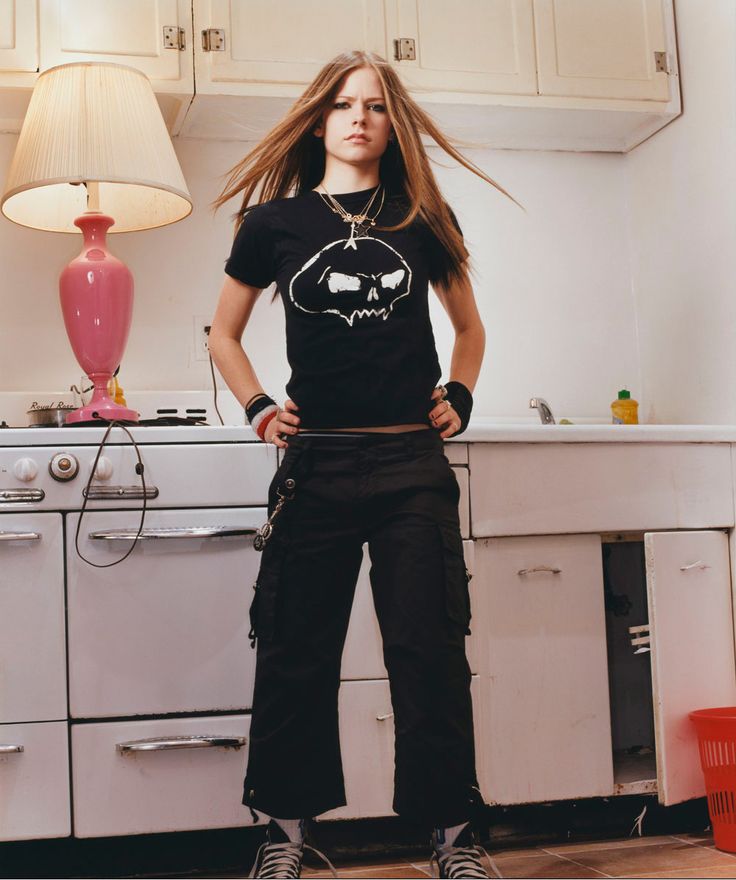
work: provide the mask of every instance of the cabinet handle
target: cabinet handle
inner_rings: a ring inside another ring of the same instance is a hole
[[[0,743],[0,755],[5,754],[19,753],[24,751],[24,746],[19,744],[6,744]]]
[[[380,721],[384,721],[394,716],[393,712],[383,715],[376,716],[376,720]]]
[[[237,749],[245,745],[245,737],[237,736],[193,735],[186,735],[161,738],[155,737],[125,742],[116,744],[117,751],[123,753],[162,750],[219,747],[228,747]]]
[[[24,541],[37,540],[41,537],[39,533],[31,532],[14,532],[0,531],[0,541],[15,541],[20,540]]]
[[[253,535],[257,532],[257,528],[213,526],[207,527],[155,528],[143,529],[138,540],[167,539],[200,538]],[[138,533],[138,529],[109,530],[105,530],[89,533],[89,538],[96,540],[119,541],[129,541],[134,539]]]
[[[91,485],[88,490],[86,486],[82,491],[83,496],[91,500],[132,500],[157,499],[159,492],[158,487],[151,485],[146,485],[145,492],[142,486],[100,485]]]
[[[526,569],[522,569],[518,571],[518,575],[525,575],[530,573],[539,572],[550,572],[556,574],[561,573],[561,569],[555,567],[547,566],[535,566],[537,567]]]
[[[4,489],[0,490],[0,503],[37,502],[43,501],[45,497],[45,492],[41,489],[35,489],[22,488],[18,489]]]
[[[701,560],[697,560],[697,561],[687,565],[679,567],[681,571],[689,570],[698,567],[702,569],[707,569],[712,567]]]

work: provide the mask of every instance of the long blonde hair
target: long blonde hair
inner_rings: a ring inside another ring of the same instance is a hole
[[[325,168],[324,141],[313,134],[314,129],[321,124],[323,113],[332,103],[344,78],[357,68],[372,67],[382,84],[388,114],[395,134],[380,159],[379,176],[388,193],[403,195],[408,205],[408,213],[398,225],[378,228],[393,231],[405,228],[418,216],[438,238],[446,253],[446,266],[440,280],[446,284],[467,279],[469,254],[437,184],[421,139],[422,134],[428,135],[452,158],[522,207],[508,192],[456,149],[431,118],[411,97],[392,66],[375,53],[356,50],[339,54],[324,66],[282,120],[243,159],[227,172],[227,181],[221,193],[212,204],[215,210],[241,192],[242,204],[236,216],[236,233],[247,211],[256,204],[309,191],[321,182]],[[257,203],[249,204],[259,188]]]

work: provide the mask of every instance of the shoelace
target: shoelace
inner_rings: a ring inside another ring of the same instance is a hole
[[[444,877],[450,880],[454,878],[486,878],[490,876],[483,868],[479,851],[484,854],[495,876],[503,880],[503,876],[493,860],[483,847],[478,844],[474,847],[444,847],[442,853],[434,850],[430,858],[430,869],[434,878]]]
[[[302,858],[304,849],[309,849],[325,861],[332,873],[333,877],[338,878],[337,872],[327,857],[317,849],[305,843],[299,844],[293,842],[277,843],[269,843],[265,841],[258,850],[249,878],[269,878],[273,880],[299,877]],[[258,874],[255,873],[258,865],[261,851],[267,848]]]

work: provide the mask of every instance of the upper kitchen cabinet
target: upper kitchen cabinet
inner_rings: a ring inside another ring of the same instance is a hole
[[[262,94],[294,95],[293,85],[309,83],[327,59],[347,49],[361,49],[382,52],[386,42],[383,0],[283,0],[277,3],[268,0],[194,0],[195,26],[199,31],[195,48],[198,72],[206,75],[197,84],[197,93],[220,94],[225,83],[229,94],[251,94],[250,87],[256,84],[263,89]],[[280,83],[293,87],[286,90],[277,88]]]
[[[414,96],[451,136],[493,148],[627,152],[681,113],[677,64],[673,0],[458,0],[450,12],[444,0],[285,0],[277,4],[263,0],[194,0],[196,93],[180,133],[203,138],[256,140],[278,121],[324,62],[343,49],[358,48],[374,49],[393,64]],[[282,28],[281,24],[298,18],[299,28]]]
[[[191,0],[84,0],[4,0],[0,0],[0,37],[9,36],[3,42],[3,48],[8,44],[14,27],[17,33],[17,46],[24,46],[24,57],[33,58],[32,73],[13,74],[6,71],[17,69],[4,62],[0,75],[0,115],[4,131],[19,131],[38,72],[58,65],[84,61],[119,63],[139,69],[149,77],[167,125],[172,135],[178,132],[194,92]],[[34,56],[26,45],[33,45]],[[11,105],[10,96],[16,96]]]
[[[537,95],[537,73],[534,43],[534,20],[531,0],[464,0],[455,7],[456,14],[449,15],[445,0],[395,0],[387,3],[388,31],[399,43],[388,46],[380,53],[394,60],[406,85],[422,100],[424,93],[444,94],[450,102],[453,96],[464,103],[476,95]]]
[[[38,12],[36,3],[25,0],[0,0],[0,73],[35,73],[38,69],[38,53],[37,24]]]
[[[277,123],[327,60],[348,49],[361,49],[384,53],[387,40],[383,0],[281,0],[277,3],[266,0],[193,0],[197,81],[195,99],[180,134],[192,137],[232,140],[257,140]]]
[[[664,102],[669,102],[671,95],[665,18],[662,0],[574,0],[534,0],[534,12],[540,95]]]

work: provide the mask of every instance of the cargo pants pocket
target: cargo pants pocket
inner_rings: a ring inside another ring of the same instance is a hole
[[[251,628],[248,636],[251,641],[251,647],[255,648],[257,638],[269,643],[274,637],[276,625],[276,614],[280,580],[283,566],[288,549],[288,542],[282,538],[273,543],[269,543],[263,553],[260,570],[253,588],[254,595],[249,612]]]
[[[471,634],[469,626],[472,616],[469,589],[469,581],[472,576],[466,568],[463,551],[462,539],[458,530],[454,527],[443,525],[438,525],[438,529],[442,546],[444,573],[446,609],[448,617],[451,621],[461,626],[467,636]]]

